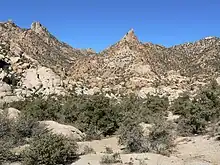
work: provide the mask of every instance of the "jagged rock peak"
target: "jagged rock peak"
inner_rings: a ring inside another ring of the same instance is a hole
[[[36,33],[40,34],[43,33],[48,33],[47,29],[39,22],[33,22],[31,25],[31,30],[35,32]]]
[[[133,27],[132,29],[130,29],[122,39],[122,40],[129,41],[138,41],[137,35],[136,37]]]

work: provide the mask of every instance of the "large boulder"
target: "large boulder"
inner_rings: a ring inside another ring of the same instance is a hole
[[[19,117],[20,113],[21,112],[17,109],[13,108],[9,108],[7,109],[8,113],[8,118],[11,119],[17,119]]]
[[[66,125],[58,123],[59,122],[51,121],[40,121],[40,125],[44,126],[48,129],[51,130],[52,133],[60,135],[63,135],[74,140],[78,141],[82,141],[85,137],[86,135],[76,128],[70,125]]]
[[[4,110],[0,109],[0,115],[6,114],[4,115],[6,115],[8,119],[12,120],[16,120],[20,115],[20,111],[14,108],[9,108]]]

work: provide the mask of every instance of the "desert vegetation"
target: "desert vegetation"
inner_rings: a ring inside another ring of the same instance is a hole
[[[212,82],[211,84],[206,86],[203,90],[199,91],[199,92],[195,97],[191,98],[186,93],[185,95],[180,97],[176,100],[174,102],[171,106],[170,109],[172,111],[176,114],[180,115],[180,120],[179,118],[177,122],[178,126],[177,132],[178,130],[179,135],[185,136],[189,136],[197,134],[202,134],[207,133],[207,129],[210,125],[215,124],[219,121],[220,113],[219,109],[220,105],[220,89],[219,84],[218,86],[216,82]]]
[[[73,95],[64,97],[52,96],[44,97],[40,96],[36,96],[28,98],[23,101],[14,102],[4,107],[13,107],[21,110],[20,117],[15,120],[8,119],[6,115],[1,115],[0,120],[0,142],[1,146],[0,153],[0,157],[1,163],[6,162],[21,161],[26,165],[37,163],[50,165],[51,164],[67,164],[72,161],[76,160],[79,156],[77,152],[78,147],[75,141],[63,136],[54,134],[39,125],[38,121],[51,120],[64,124],[72,125],[86,133],[86,140],[100,139],[104,137],[117,135],[119,138],[119,144],[125,146],[125,153],[134,153],[151,152],[165,155],[169,155],[175,145],[174,142],[176,136],[191,136],[209,133],[211,127],[216,128],[212,130],[212,135],[219,135],[218,129],[216,129],[220,115],[219,111],[220,103],[220,87],[215,83],[211,83],[193,97],[186,94],[173,101],[170,105],[166,97],[149,96],[143,100],[134,95],[123,97],[118,100],[110,99],[101,95],[95,95],[91,96],[85,95]],[[106,154],[102,157],[101,164],[112,163],[120,160],[110,148],[106,148]],[[180,116],[179,120],[169,121],[166,118],[170,110],[175,114]],[[143,128],[139,123],[143,123],[153,125],[146,136]],[[12,151],[15,148],[23,145],[28,145],[28,147],[18,154]],[[87,153],[95,153],[90,148]]]

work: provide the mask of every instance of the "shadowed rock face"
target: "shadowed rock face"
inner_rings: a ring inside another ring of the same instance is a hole
[[[43,88],[46,88],[47,94],[62,88],[74,88],[77,93],[93,94],[103,92],[112,97],[130,93],[136,93],[141,97],[145,97],[147,93],[155,95],[168,96],[172,99],[176,98],[180,94],[186,91],[194,93],[200,88],[212,80],[219,77],[220,69],[220,39],[216,37],[207,37],[193,43],[187,43],[167,48],[163,46],[150,43],[142,43],[135,34],[133,29],[129,30],[118,42],[108,48],[97,54],[91,49],[76,49],[60,41],[50,34],[46,28],[38,22],[33,23],[30,29],[22,29],[11,22],[0,23],[0,58],[11,66],[13,72],[19,77],[22,88],[40,88],[43,83]],[[44,75],[50,74],[48,81]],[[5,45],[3,49],[1,45]]]

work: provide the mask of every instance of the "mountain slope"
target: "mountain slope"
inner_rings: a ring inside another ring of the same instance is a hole
[[[36,22],[31,25],[31,29],[22,29],[11,22],[7,22],[5,23],[0,23],[0,29],[1,42],[8,42],[10,46],[11,53],[19,56],[22,55],[27,56],[36,60],[42,65],[52,68],[57,71],[57,67],[60,67],[68,68],[77,56],[95,54],[94,52],[85,50],[75,49],[68,45],[64,43],[59,41],[52,35],[48,32],[46,28],[42,26],[39,22]]]
[[[98,54],[89,49],[82,50],[74,48],[58,40],[44,27],[38,22],[32,24],[31,29],[23,29],[10,22],[0,23],[0,44],[6,45],[7,49],[6,55],[9,59],[8,63],[12,66],[13,72],[16,73],[21,81],[20,86],[28,88],[40,88],[39,84],[48,90],[47,94],[57,90],[58,87],[63,89],[70,88],[78,93],[93,94],[102,92],[112,96],[118,96],[131,93],[136,93],[141,97],[145,97],[149,93],[154,95],[167,96],[172,100],[180,94],[184,92],[189,92],[193,94],[200,88],[211,81],[219,77],[220,61],[220,39],[216,37],[208,37],[192,43],[187,43],[167,48],[163,46],[150,43],[144,43],[138,40],[133,28],[124,35],[121,40]],[[31,83],[27,83],[32,79],[37,80]]]
[[[76,71],[71,76],[79,81],[80,81],[88,87],[92,88],[96,87],[104,89],[111,89],[115,93],[121,94],[133,92],[140,94],[140,96],[144,96],[146,93],[166,95],[172,95],[176,98],[178,94],[186,91],[190,91],[193,93],[203,85],[218,77],[219,75],[220,39],[215,37],[203,39],[193,43],[188,43],[168,48],[158,45],[150,43],[141,43],[135,35],[133,28],[118,42],[103,51],[98,55],[94,57],[84,57],[72,65],[72,70]]]
[[[33,23],[30,29],[23,29],[19,27],[12,22],[4,22],[0,24],[0,67],[1,91],[5,91],[2,94],[2,98],[0,101],[11,101],[25,97],[36,93],[51,94],[55,93],[58,94],[65,94],[66,92],[67,83],[65,83],[66,75],[66,70],[71,66],[75,59],[81,56],[85,56],[90,55],[95,53],[90,50],[85,50],[75,49],[68,45],[58,40],[52,35],[49,32],[49,31],[38,22]]]

